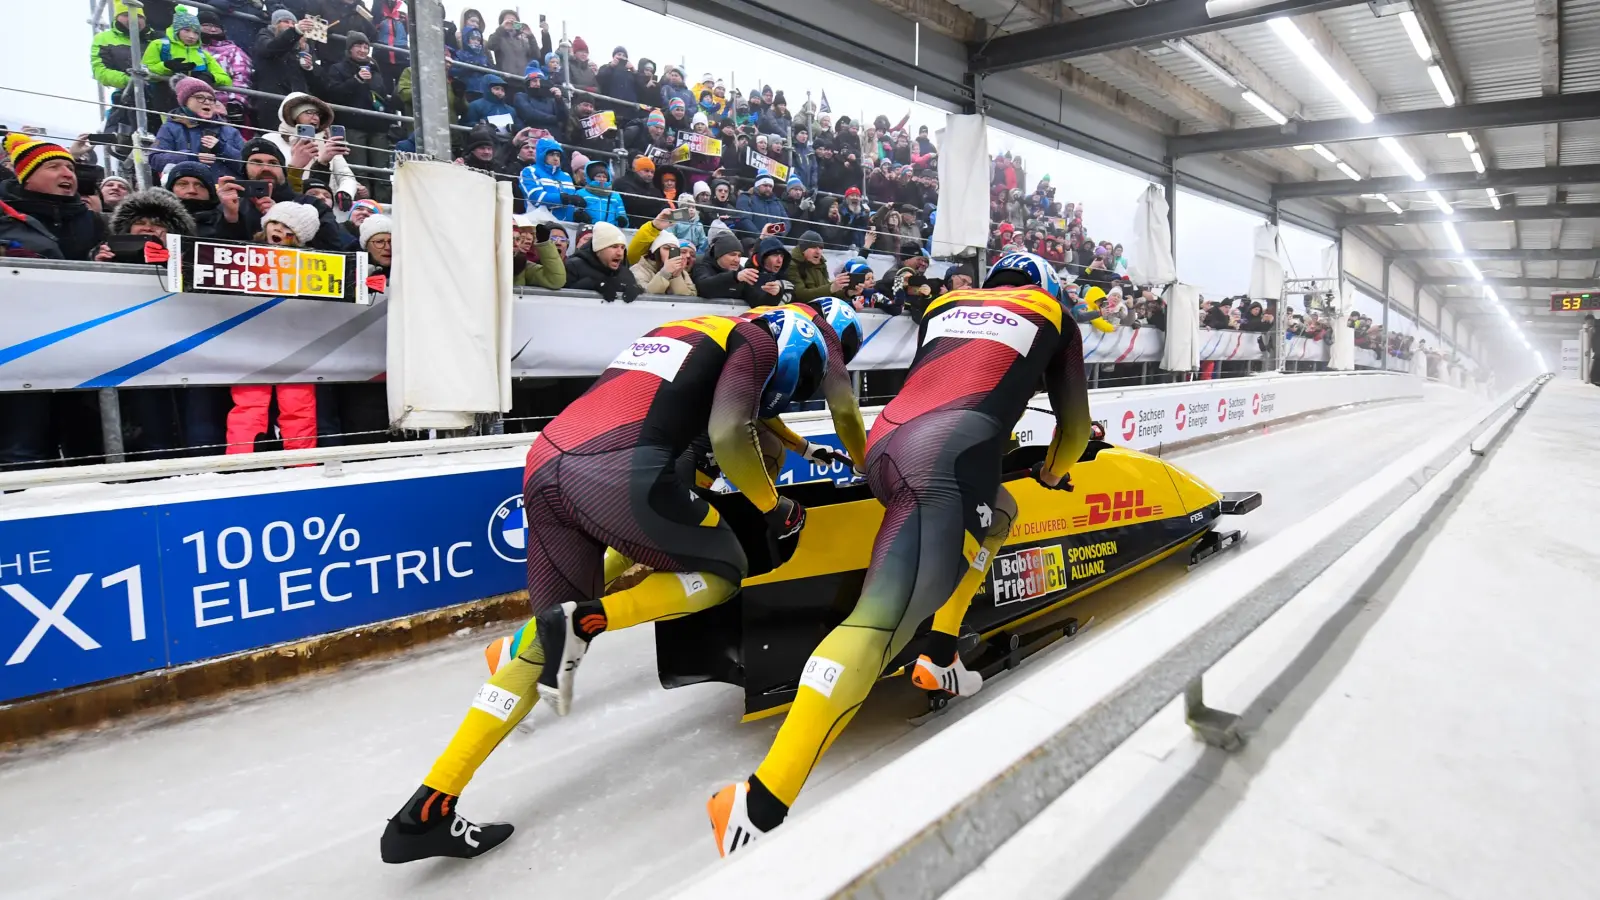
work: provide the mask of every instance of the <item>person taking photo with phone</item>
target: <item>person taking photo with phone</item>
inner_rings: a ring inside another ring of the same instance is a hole
[[[242,150],[244,142],[241,132],[226,121],[226,116],[210,85],[196,78],[182,77],[175,81],[173,88],[178,104],[158,133],[150,160],[151,170],[159,172],[179,163],[196,162],[206,167],[214,178],[242,175]]]
[[[787,229],[787,212],[782,202],[775,194],[775,180],[771,174],[763,171],[757,173],[752,189],[738,196],[737,209],[742,212],[749,227],[759,231],[762,237],[784,233]],[[776,230],[769,230],[769,226],[781,226]]]

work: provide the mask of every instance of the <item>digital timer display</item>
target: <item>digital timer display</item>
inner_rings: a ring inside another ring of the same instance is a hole
[[[1583,293],[1568,293],[1552,294],[1551,311],[1600,311],[1600,292],[1585,292]]]

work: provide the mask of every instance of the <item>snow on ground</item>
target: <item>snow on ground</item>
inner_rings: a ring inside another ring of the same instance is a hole
[[[572,898],[651,896],[717,862],[703,805],[715,787],[748,774],[766,751],[780,718],[740,725],[741,691],[728,685],[703,685],[663,692],[655,677],[652,631],[641,628],[597,640],[578,681],[574,715],[558,720],[541,705],[484,766],[462,801],[462,813],[479,821],[510,820],[519,830],[505,846],[476,862],[431,861],[390,868],[378,861],[377,844],[385,820],[406,799],[452,732],[484,677],[481,649],[491,633],[468,634],[396,659],[365,664],[31,748],[0,760],[0,802],[21,813],[0,837],[0,898],[105,896],[143,898],[294,896],[300,899],[388,896],[447,897],[519,889]],[[1328,415],[1173,457],[1220,490],[1261,490],[1265,505],[1240,522],[1251,531],[1244,552],[1270,552],[1269,538],[1359,481],[1380,460],[1412,446],[1444,423],[1481,409],[1481,402],[1455,392],[1433,392],[1431,399]],[[882,684],[818,769],[798,810],[845,789],[912,743],[930,739],[962,710],[915,730],[903,720],[922,709],[923,699],[905,683]],[[1158,601],[1184,573],[1175,560],[1090,597],[1080,615],[1118,616]],[[981,704],[1008,689],[1001,678],[968,704]]]

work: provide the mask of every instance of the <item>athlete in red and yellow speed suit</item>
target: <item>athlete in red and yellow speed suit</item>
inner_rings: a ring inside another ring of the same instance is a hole
[[[781,822],[822,753],[843,730],[885,668],[931,614],[954,652],[954,634],[1015,514],[1015,504],[998,479],[1008,438],[1042,378],[1058,422],[1040,478],[1048,484],[1062,483],[1088,443],[1090,423],[1079,330],[1055,298],[1036,287],[954,291],[935,300],[925,311],[917,354],[903,389],[879,415],[869,435],[866,473],[874,494],[887,508],[860,597],[851,615],[822,641],[803,670],[796,699],[765,760],[747,783],[731,786],[712,798],[710,809],[720,848],[726,854],[750,839],[731,830],[753,825],[762,834]],[[730,828],[730,809],[742,806]]]

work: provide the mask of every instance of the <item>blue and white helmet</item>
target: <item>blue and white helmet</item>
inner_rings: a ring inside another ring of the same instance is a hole
[[[1048,261],[1035,254],[1023,252],[1012,252],[1004,255],[995,262],[983,284],[984,288],[1034,285],[1058,300],[1063,296],[1061,282],[1055,270]]]
[[[864,332],[853,303],[847,299],[831,296],[824,296],[817,302],[825,320],[834,331],[839,340],[843,351],[844,360],[847,364],[854,358],[864,342]]]
[[[820,331],[807,315],[791,310],[779,308],[762,315],[756,320],[765,325],[778,343],[778,360],[762,391],[759,414],[762,419],[779,415],[787,409],[791,402],[807,400],[814,394],[822,382],[827,362],[827,348]]]

